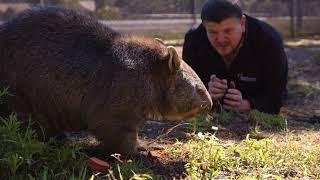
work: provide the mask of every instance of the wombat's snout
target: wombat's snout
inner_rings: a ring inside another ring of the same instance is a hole
[[[208,113],[211,109],[213,104],[212,103],[211,98],[210,101],[209,101],[205,103],[200,106],[200,113]]]
[[[207,99],[209,100],[203,102],[200,106],[199,111],[198,113],[201,114],[205,114],[209,113],[212,108],[213,104],[211,98]]]
[[[200,105],[200,113],[204,114],[209,112],[212,108],[213,104],[211,97],[206,89],[204,89],[200,88],[199,90],[198,88],[198,93],[200,96],[202,100],[202,101]]]

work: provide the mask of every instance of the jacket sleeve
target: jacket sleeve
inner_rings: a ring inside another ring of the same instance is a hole
[[[281,37],[275,36],[277,37],[270,38],[263,42],[265,42],[261,48],[261,52],[262,70],[262,74],[263,92],[259,96],[255,97],[248,98],[249,101],[252,107],[253,108],[263,112],[272,113],[279,113],[280,109],[287,94],[287,88],[288,64]]]
[[[183,47],[182,54],[182,59],[189,65],[193,68],[194,68],[195,51],[194,43],[192,39],[192,33],[191,35],[192,30],[191,30],[187,32],[185,36]]]

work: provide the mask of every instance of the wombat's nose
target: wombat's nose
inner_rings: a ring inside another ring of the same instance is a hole
[[[201,100],[200,109],[200,110],[202,113],[206,113],[210,111],[212,108],[213,104],[212,99],[209,93],[204,86],[200,86],[197,90],[197,92]]]
[[[210,100],[204,103],[200,106],[201,112],[202,113],[208,113],[212,108],[213,103],[212,102],[211,97]]]

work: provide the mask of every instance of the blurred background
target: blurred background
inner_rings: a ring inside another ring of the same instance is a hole
[[[42,6],[49,5],[56,5],[68,7],[97,17],[104,23],[117,30],[124,32],[135,33],[159,37],[165,39],[183,39],[184,33],[192,27],[196,26],[201,22],[199,13],[205,0],[0,0],[0,19],[2,22],[25,9],[38,5]],[[243,9],[245,13],[266,21],[273,25],[284,37],[298,37],[312,36],[320,34],[320,0],[236,0]]]

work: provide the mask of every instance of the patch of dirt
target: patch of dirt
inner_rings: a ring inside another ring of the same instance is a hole
[[[289,62],[288,92],[288,98],[286,104],[283,109],[283,112],[296,121],[308,122],[311,123],[316,124],[320,123],[320,80],[319,76],[320,68],[320,49],[318,46],[317,48],[313,47],[311,51],[305,47],[301,48],[294,48],[290,49],[287,53],[290,58],[291,52],[293,52],[296,54],[303,54],[299,56],[293,54]],[[298,58],[304,57],[305,55],[304,60]]]

